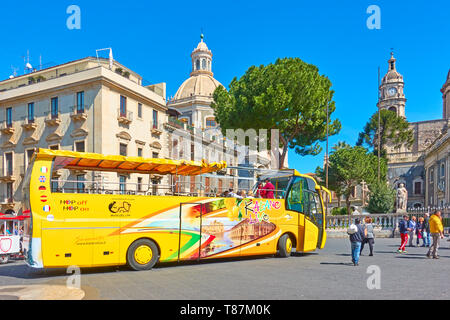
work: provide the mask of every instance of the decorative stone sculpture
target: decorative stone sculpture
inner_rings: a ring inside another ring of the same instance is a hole
[[[407,207],[407,203],[408,193],[403,183],[401,183],[397,189],[397,193],[396,202],[397,205],[396,210],[397,213],[402,212],[406,212]]]

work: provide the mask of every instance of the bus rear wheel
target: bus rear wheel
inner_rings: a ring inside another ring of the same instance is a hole
[[[152,268],[157,262],[159,258],[159,253],[158,248],[154,242],[148,239],[139,239],[132,243],[129,248],[127,254],[127,262],[130,268],[137,271],[148,270]]]
[[[292,241],[289,235],[287,234],[285,234],[281,236],[278,242],[278,256],[281,257],[289,257],[291,254],[292,249],[293,245]]]

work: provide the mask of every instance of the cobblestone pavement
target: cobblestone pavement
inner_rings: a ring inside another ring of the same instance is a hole
[[[409,299],[450,299],[450,243],[445,240],[441,241],[440,256],[438,260],[425,258],[426,248],[417,247],[408,249],[408,254],[396,254],[400,239],[376,239],[374,256],[369,256],[367,247],[357,267],[351,265],[350,244],[347,239],[329,239],[325,248],[316,252],[302,255],[294,255],[288,258],[262,257],[199,263],[163,264],[149,271],[140,272],[130,271],[126,267],[114,268],[90,268],[81,270],[81,288],[85,294],[77,293],[71,298],[98,299],[225,299]],[[38,285],[42,287],[53,287],[59,290],[65,285],[69,276],[64,269],[35,270],[29,269],[21,260],[0,266],[0,299],[14,299],[23,298],[20,294],[11,290],[10,286],[15,286],[25,295]],[[378,266],[380,271],[380,289],[368,289],[367,282],[375,276],[369,272],[373,265]]]

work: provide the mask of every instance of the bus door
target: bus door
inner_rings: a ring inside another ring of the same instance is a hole
[[[315,191],[313,195],[313,200],[314,200],[312,204],[314,207],[312,211],[312,216],[314,220],[315,225],[318,227],[318,233],[317,248],[321,248],[323,238],[324,226],[324,222],[325,224],[324,218],[322,204],[321,198],[318,193],[318,191]]]
[[[202,225],[202,216],[205,209],[205,204],[201,203],[180,203],[180,215],[178,252],[178,261],[185,260],[200,260],[201,256],[202,242],[202,235],[201,231]]]
[[[298,238],[297,251],[305,252],[315,250],[318,242],[319,231],[316,224],[312,206],[314,197],[314,188],[308,180],[311,180],[303,177],[295,177],[290,187],[286,203],[286,208],[297,213],[298,217]]]

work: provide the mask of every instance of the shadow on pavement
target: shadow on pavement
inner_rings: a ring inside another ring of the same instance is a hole
[[[350,266],[354,266],[352,262],[348,263],[342,263],[344,262],[339,263],[335,262],[322,262],[319,264],[330,265],[337,265]]]
[[[54,278],[71,276],[73,272],[67,272],[67,268],[57,268],[35,269],[30,267],[24,263],[11,263],[11,264],[0,266],[0,274],[4,277],[8,277],[28,280],[33,279]],[[252,256],[232,258],[211,259],[211,260],[171,262],[158,263],[155,267],[147,271],[139,271],[142,272],[150,272],[162,269],[176,267],[184,267],[196,265],[234,263],[244,261],[270,259],[282,259],[271,255],[263,255],[261,256]],[[136,272],[125,265],[120,266],[95,267],[87,268],[81,268],[81,275],[122,272]],[[292,259],[310,256],[318,255],[318,253],[310,252],[312,253],[292,253],[290,258]]]

